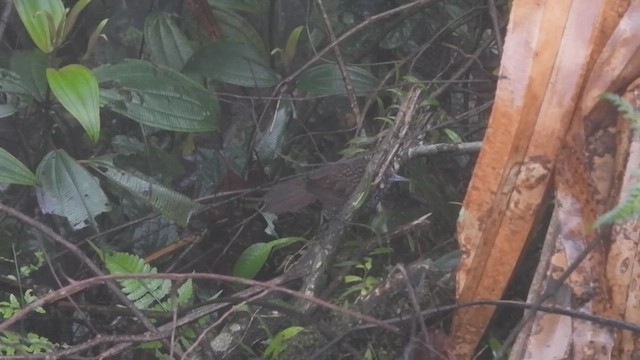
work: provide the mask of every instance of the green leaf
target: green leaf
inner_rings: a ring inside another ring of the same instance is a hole
[[[46,338],[33,333],[27,333],[25,337],[24,332],[18,333],[11,331],[5,331],[0,334],[0,355],[13,355],[20,354],[20,357],[25,358],[29,358],[24,354],[40,354],[49,353],[55,350],[58,346],[52,343]]]
[[[488,344],[491,351],[494,356],[498,356],[502,349],[502,343],[497,338],[491,337],[488,340]]]
[[[25,82],[23,82],[19,75],[12,71],[4,69],[0,69],[0,92],[3,92],[8,95],[8,103],[17,108],[28,106],[33,100],[31,93]]]
[[[202,162],[200,163],[196,172],[196,178],[197,192],[198,196],[203,196],[209,193],[210,189],[216,187],[226,179],[227,168],[226,161],[219,152],[213,149],[198,148],[196,152],[197,156],[202,159]]]
[[[0,119],[13,115],[17,110],[13,105],[9,104],[0,104]]]
[[[261,58],[267,59],[269,55],[262,38],[253,25],[244,17],[228,8],[221,8],[219,7],[212,10],[219,23],[222,34],[224,34],[226,42],[233,43],[245,43],[252,47]],[[237,0],[232,0],[237,3]]]
[[[286,238],[282,238],[270,241],[268,244],[272,246],[273,250],[277,250],[284,247],[292,244],[298,242],[303,241],[306,239],[299,237],[284,237]]]
[[[217,97],[185,76],[170,69],[154,65],[146,61],[138,60],[129,60],[123,63],[112,65],[104,65],[93,70],[101,86],[100,97],[101,103],[108,109],[120,113],[146,125],[167,130],[186,132],[196,132],[213,131],[217,129],[220,110]]]
[[[266,243],[259,242],[252,245],[245,249],[236,262],[233,269],[233,275],[239,277],[250,279],[254,278],[258,273],[265,263],[273,247]]]
[[[254,150],[262,166],[267,174],[273,174],[279,157],[285,137],[287,126],[293,115],[293,105],[291,101],[287,100],[283,100],[277,103],[278,107],[273,117],[272,125],[265,129],[258,130],[257,143]]]
[[[337,64],[324,64],[310,69],[302,74],[297,81],[297,87],[312,96],[320,96],[341,95],[346,94],[345,84]],[[380,81],[369,72],[357,66],[347,66],[354,90],[357,95],[366,95],[374,91]]]
[[[604,99],[608,100],[616,107],[619,112],[623,113],[625,118],[631,121],[635,128],[639,128],[637,127],[640,126],[640,111],[639,111],[625,99],[619,95],[614,93],[607,92],[599,96]]]
[[[125,279],[123,280],[118,280],[123,291],[132,302],[140,309],[149,309],[152,304],[160,304],[163,298],[169,294],[171,287],[171,281],[167,279]],[[112,254],[103,254],[102,258],[110,274],[153,274],[157,273],[157,269],[152,267],[141,258],[132,254],[121,252],[117,252]]]
[[[216,42],[208,45],[201,49],[193,55],[184,68],[184,72],[190,74],[204,76],[216,80],[240,86],[249,87],[269,87],[277,85],[280,80],[279,75],[269,68],[267,61],[256,53],[256,51],[245,43]]]
[[[188,40],[181,30],[176,25],[169,15],[165,13],[156,13],[147,17],[145,22],[144,29],[145,41],[151,52],[154,62],[172,69],[178,71],[182,69],[187,61],[193,54],[193,50]]]
[[[358,282],[362,281],[362,277],[354,275],[346,275],[343,280],[345,283],[349,283]]]
[[[299,326],[292,326],[282,330],[278,333],[271,339],[270,338],[269,344],[265,350],[262,358],[269,359],[273,358],[277,359],[283,350],[284,351],[286,348],[286,342],[304,330],[304,328]]]
[[[193,297],[193,284],[192,279],[189,279],[177,289],[175,299],[169,298],[153,307],[152,310],[163,311],[167,311],[177,306],[187,305]]]
[[[445,134],[449,139],[450,140],[455,143],[462,143],[463,141],[461,137],[458,133],[453,130],[449,128],[444,128],[443,131]]]
[[[244,178],[247,176],[252,156],[252,148],[253,137],[255,133],[255,124],[250,115],[242,116],[243,112],[235,112],[231,120],[231,124],[225,131],[223,143],[223,156],[228,167],[241,177]]]
[[[111,140],[111,147],[116,154],[123,155],[130,155],[136,153],[143,153],[145,150],[145,145],[139,140],[135,136],[119,135],[114,135]]]
[[[28,90],[29,96],[40,101],[45,101],[48,90],[48,86],[46,77],[47,57],[43,52],[37,49],[27,51],[13,51],[10,61],[10,67],[19,77],[22,85]]]
[[[193,283],[192,279],[188,279],[185,283],[178,288],[177,293],[177,297],[176,301],[178,306],[184,305],[188,304],[191,299],[193,298],[194,290]]]
[[[88,59],[93,52],[95,48],[98,43],[98,38],[102,37],[106,39],[106,35],[102,35],[102,31],[106,25],[109,19],[103,19],[96,27],[92,33],[88,41],[87,45],[87,49],[83,57],[84,60]]]
[[[36,175],[31,172],[25,165],[7,151],[0,147],[0,182],[3,183],[15,184],[32,185],[37,185],[37,180]]]
[[[596,228],[602,225],[617,222],[619,223],[640,216],[640,186],[634,185],[625,191],[619,202],[615,207],[599,217],[594,224]],[[638,177],[640,174],[636,169],[634,176]]]
[[[48,54],[54,50],[55,46],[55,37],[57,28],[64,18],[65,9],[61,0],[15,0],[15,5],[22,22],[31,38],[39,49]]]
[[[640,214],[640,188],[637,184],[629,187],[625,192],[615,207],[599,217],[595,222],[593,226],[597,228],[602,225],[610,223],[627,221],[631,218],[637,218]],[[606,92],[599,97],[610,101],[625,118],[632,122],[634,136],[636,136],[640,128],[640,112],[624,98],[617,94]],[[631,180],[637,180],[640,175],[640,173],[637,169],[632,173]]]
[[[175,243],[180,236],[178,231],[182,230],[174,223],[162,216],[159,216],[143,222],[133,228],[133,233],[130,235],[134,242],[130,252],[140,255],[145,254],[150,254],[170,245]],[[122,206],[125,206],[123,201]]]
[[[284,61],[287,66],[289,66],[295,55],[298,41],[301,33],[304,28],[303,26],[299,26],[292,31],[287,40],[286,45],[284,51]]]
[[[139,350],[140,349],[149,350],[158,350],[163,348],[164,344],[159,340],[155,340],[153,341],[145,342],[138,345]]]
[[[234,266],[233,273],[234,276],[251,279],[255,277],[266,262],[271,251],[272,251],[305,239],[298,237],[288,237],[271,241],[268,243],[259,242],[252,245],[245,249],[236,262]]]
[[[265,10],[267,4],[262,0],[209,0],[209,4],[219,7],[228,8],[246,12],[257,13]]]
[[[61,44],[69,33],[75,24],[76,20],[80,13],[92,0],[78,0],[71,9],[68,13],[64,20],[62,29],[58,29],[57,44]]]
[[[164,186],[151,181],[142,175],[133,173],[116,167],[110,158],[106,157],[91,159],[90,163],[96,170],[103,174],[106,178],[142,199],[165,216],[178,224],[182,226],[186,226],[192,214],[200,208],[200,205],[189,198]]]
[[[460,262],[461,256],[461,250],[454,250],[450,252],[443,255],[434,261],[433,264],[437,270],[447,272],[457,268]]]
[[[391,31],[385,37],[379,44],[380,48],[391,50],[399,47],[405,44],[409,41],[413,31],[415,25],[415,21],[410,20],[402,22]]]
[[[66,217],[69,222],[74,229],[81,229],[90,224],[97,228],[94,219],[97,215],[110,210],[108,200],[96,178],[80,165],[63,150],[59,150],[48,153],[41,162],[36,171],[36,175],[41,185],[36,192],[42,213],[50,213]]]
[[[183,164],[180,160],[179,156],[175,153],[171,153],[152,144],[148,144],[145,151],[127,156],[119,156],[115,162],[116,166],[127,169],[135,169],[135,171],[142,173],[160,183],[166,184],[170,184],[178,178],[184,177],[185,170]]]
[[[97,80],[93,73],[87,68],[78,64],[72,64],[64,67],[59,70],[48,68],[46,72],[47,79],[52,92],[67,111],[73,115],[81,124],[92,141],[97,142],[100,134],[100,123],[99,92]]]

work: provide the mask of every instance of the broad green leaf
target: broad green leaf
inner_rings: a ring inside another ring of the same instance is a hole
[[[284,237],[286,238],[282,238],[270,241],[268,244],[275,250],[279,249],[297,242],[304,241],[305,239],[301,237]]]
[[[272,251],[299,241],[303,241],[305,239],[298,237],[288,237],[271,241],[268,243],[259,242],[252,245],[245,249],[236,262],[233,269],[233,275],[239,277],[251,279],[256,276],[265,263]]]
[[[226,42],[235,43],[245,43],[252,47],[261,58],[268,59],[269,53],[265,47],[263,39],[252,24],[244,17],[228,8],[218,7],[212,10],[219,23],[221,31],[224,34]]]
[[[90,37],[87,44],[87,49],[84,55],[83,54],[83,59],[87,59],[93,54],[94,50],[98,43],[98,39],[102,36],[106,40],[106,36],[102,34],[102,31],[106,25],[109,19],[103,19],[96,27]]]
[[[488,342],[489,347],[494,357],[498,357],[498,354],[502,352],[503,345],[502,344],[500,340],[494,337],[490,337],[487,342]]]
[[[273,118],[273,123],[268,127],[258,133],[257,144],[255,151],[260,162],[267,174],[272,174],[275,169],[275,164],[278,159],[278,154],[280,154],[287,126],[293,114],[293,105],[291,101],[287,100],[283,100],[278,103],[278,107]]]
[[[55,46],[55,37],[57,29],[64,17],[65,9],[61,0],[15,0],[14,3],[22,22],[31,38],[39,49],[48,54],[54,50]]]
[[[165,217],[160,216],[145,221],[134,227],[131,237],[133,244],[131,251],[135,254],[144,255],[153,253],[176,242],[176,241],[180,236],[179,232],[180,228]]]
[[[13,115],[17,110],[13,105],[7,104],[0,104],[0,119]]]
[[[120,113],[146,125],[167,130],[186,132],[196,132],[213,131],[217,129],[220,112],[218,100],[216,96],[185,76],[175,71],[140,60],[129,60],[123,63],[112,65],[104,65],[93,70],[101,86],[100,97],[101,103],[108,109]]]
[[[346,94],[345,84],[337,64],[323,64],[308,70],[300,76],[297,82],[297,87],[312,96],[320,96],[341,95]],[[357,95],[366,95],[375,90],[379,83],[379,80],[369,72],[357,66],[347,66],[354,90]]]
[[[30,97],[41,101],[45,101],[49,89],[46,78],[47,56],[43,52],[38,49],[24,51],[13,51],[10,61],[10,67],[19,77],[22,85],[28,90]]]
[[[237,111],[232,115],[231,124],[225,132],[223,144],[223,155],[226,161],[228,167],[241,177],[245,178],[249,169],[250,160],[252,156],[252,152],[251,145],[255,131],[255,123],[252,119],[250,114],[246,114],[242,117],[243,111]]]
[[[168,184],[184,176],[185,170],[179,156],[175,153],[171,153],[166,150],[159,148],[152,144],[148,144],[144,151],[124,157],[119,157],[115,162],[116,166],[127,169],[135,169],[135,171],[142,173],[160,183]]]
[[[28,105],[33,99],[27,86],[22,80],[19,75],[12,71],[4,69],[0,69],[0,92],[9,95],[8,103],[17,108]]]
[[[116,135],[111,138],[111,146],[114,152],[120,155],[129,155],[137,153],[142,153],[145,149],[145,145],[137,138],[133,136],[121,135]]]
[[[219,152],[213,149],[198,148],[196,153],[199,158],[203,160],[197,162],[199,163],[196,175],[196,188],[198,196],[204,196],[209,193],[210,189],[218,186],[226,177],[227,168],[225,160]]]
[[[346,275],[343,279],[344,282],[347,283],[360,282],[362,281],[362,277],[355,275]]]
[[[462,143],[463,141],[461,137],[458,133],[453,130],[449,128],[444,128],[443,131],[445,134],[449,139],[450,140],[455,143]]]
[[[64,67],[59,70],[48,68],[46,72],[47,79],[52,92],[67,111],[73,115],[81,124],[92,141],[97,142],[100,134],[100,123],[99,92],[97,80],[93,73],[87,68],[78,64],[72,64]]]
[[[295,55],[300,34],[304,28],[303,26],[299,26],[292,31],[287,40],[286,45],[284,51],[284,61],[287,66],[289,66]]]
[[[37,178],[25,165],[7,151],[0,147],[0,183],[32,185],[37,185]]]
[[[273,247],[266,243],[259,242],[252,245],[245,249],[236,262],[232,272],[234,276],[250,279],[255,277],[263,266],[271,253],[272,248]]]
[[[263,0],[208,0],[211,6],[226,8],[247,12],[255,13],[263,11],[266,9],[266,2]]]
[[[459,266],[461,255],[460,250],[454,250],[448,253],[447,253],[434,261],[433,264],[436,269],[440,271],[447,272],[451,271]]]
[[[415,25],[415,21],[411,20],[407,20],[402,22],[386,35],[384,39],[380,42],[379,46],[384,49],[389,49],[389,50],[397,48],[405,44],[410,38],[412,34]]]
[[[73,27],[80,13],[92,0],[78,0],[71,9],[68,13],[63,22],[63,26],[58,29],[57,44],[62,43]]]
[[[101,188],[97,179],[81,166],[63,150],[49,152],[42,160],[36,171],[37,179],[41,185],[37,190],[38,202],[43,213],[50,213],[66,217],[69,222],[74,229],[81,229],[90,224],[96,226],[94,219],[97,215],[110,210],[108,200]]]
[[[116,167],[110,158],[106,157],[90,160],[91,165],[108,179],[126,190],[142,199],[165,216],[180,225],[185,226],[188,222],[191,215],[199,209],[200,205],[189,198],[164,186],[151,181],[142,175],[133,173]]]
[[[177,27],[175,23],[168,14],[162,12],[150,15],[146,18],[144,27],[145,41],[151,52],[154,62],[172,69],[178,71],[182,69],[184,65],[194,52],[188,40],[181,30]]]
[[[267,61],[258,55],[255,50],[245,43],[214,42],[204,47],[194,54],[185,66],[184,72],[188,74],[204,76],[216,80],[240,86],[249,87],[269,87],[277,85],[280,80],[279,75],[269,68]]]

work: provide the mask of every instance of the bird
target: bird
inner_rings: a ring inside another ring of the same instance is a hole
[[[280,182],[271,188],[264,197],[264,204],[263,211],[278,214],[289,212],[295,212],[313,203],[320,201],[324,209],[336,210],[341,207],[356,188],[363,176],[372,154],[366,154],[341,160],[337,162],[322,166],[302,176]],[[390,174],[386,181],[407,181],[407,179],[395,174]]]

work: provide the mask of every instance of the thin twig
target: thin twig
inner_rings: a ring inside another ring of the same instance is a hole
[[[361,112],[358,103],[356,94],[353,85],[351,77],[339,46],[337,44],[333,49],[342,78],[344,82],[352,111],[356,119],[361,119]],[[316,0],[317,6],[321,14],[327,32],[332,43],[337,41],[323,3],[322,0]]]
[[[325,54],[344,41],[368,26],[376,22],[399,13],[413,9],[417,7],[425,6],[438,0],[416,0],[416,1],[403,5],[397,7],[388,11],[372,16],[365,21],[355,26],[342,34],[324,48],[318,51],[315,55],[299,68],[284,79],[277,85],[272,94],[272,97],[277,98],[279,94],[286,93],[286,90],[291,83],[299,76],[317,61],[322,58]],[[262,119],[265,115],[270,104],[267,104],[260,118]]]
[[[55,242],[60,244],[73,254],[86,265],[96,276],[104,276],[103,271],[76,246],[53,231],[52,229],[21,212],[17,210],[0,203],[0,212],[6,213],[24,223],[38,230]],[[108,281],[107,285],[114,295],[144,324],[147,329],[153,332],[157,331],[151,322],[127,297],[120,289],[118,285],[113,281]],[[6,329],[5,325],[10,319],[6,319],[0,326]],[[63,293],[63,297],[68,297],[70,294]]]
[[[502,33],[500,27],[498,16],[498,12],[496,7],[495,0],[488,0],[489,8],[489,12],[492,22],[493,30],[499,57],[502,58],[503,48],[503,44]]]
[[[482,143],[480,140],[475,142],[463,143],[446,143],[423,145],[416,146],[407,150],[407,158],[410,159],[418,157],[437,154],[452,153],[457,154],[476,153],[481,149]]]
[[[575,259],[571,262],[567,268],[557,279],[549,278],[547,284],[545,291],[530,307],[530,311],[526,312],[522,319],[518,323],[511,332],[511,334],[503,344],[503,346],[496,355],[495,359],[501,359],[505,358],[507,352],[515,341],[517,336],[526,325],[530,321],[535,317],[538,311],[543,307],[542,304],[549,299],[557,295],[566,281],[594,249],[600,246],[605,237],[604,232],[599,232],[586,246]]]
[[[381,321],[372,317],[350,309],[345,308],[306,294],[267,282],[263,282],[227,275],[203,273],[189,273],[185,274],[173,273],[145,273],[143,274],[122,274],[102,275],[87,279],[74,282],[62,288],[47,294],[28,304],[0,324],[0,332],[5,331],[12,325],[40,307],[77,293],[87,288],[100,285],[106,282],[112,282],[116,280],[133,279],[166,279],[174,281],[184,281],[192,279],[215,280],[230,283],[234,283],[258,287],[265,291],[274,291],[279,292],[302,299],[349,317],[353,317],[360,320],[371,323],[376,324],[384,329],[396,333],[400,333],[396,327],[387,325]],[[174,325],[173,321],[168,324],[172,327],[176,325],[180,326],[185,324],[184,319],[180,319]],[[160,330],[165,330],[161,326]]]

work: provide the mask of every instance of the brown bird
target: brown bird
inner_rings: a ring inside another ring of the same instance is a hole
[[[272,187],[264,197],[264,211],[278,214],[297,211],[319,200],[325,209],[335,210],[342,206],[360,182],[371,156],[368,154],[338,161],[338,162],[323,166],[310,172],[304,176],[284,181]],[[406,179],[396,175],[391,175],[388,180],[395,181],[406,181]]]

